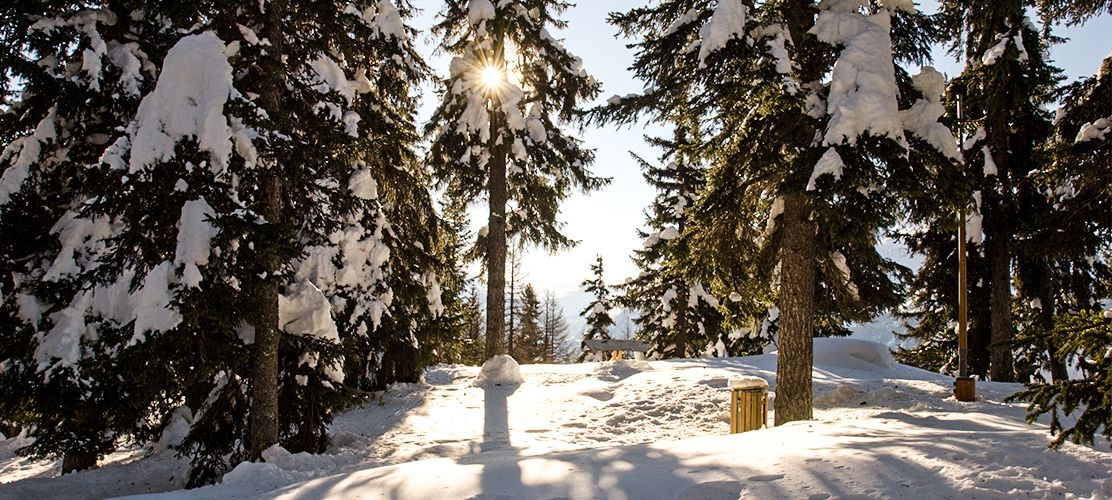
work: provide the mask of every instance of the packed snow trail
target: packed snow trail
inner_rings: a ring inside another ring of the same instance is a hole
[[[428,370],[424,384],[396,385],[384,398],[337,416],[333,448],[323,455],[290,454],[278,448],[268,451],[266,463],[244,464],[226,476],[222,484],[196,490],[172,492],[157,498],[466,498],[470,497],[551,498],[838,498],[856,496],[883,498],[1007,498],[1030,495],[1105,498],[1112,496],[1112,454],[1104,441],[1094,449],[1067,444],[1059,451],[1047,450],[1046,426],[1023,423],[1023,406],[1000,402],[1020,387],[1016,384],[978,383],[978,402],[963,404],[952,399],[952,379],[895,363],[882,345],[856,339],[816,340],[815,371],[816,420],[728,436],[729,379],[745,375],[763,377],[775,392],[775,354],[738,358],[520,366],[524,383],[475,388],[479,367],[443,366]],[[37,474],[26,480],[0,486],[0,499],[78,496],[90,498],[179,489],[184,464],[164,455],[122,463],[54,479],[41,465],[10,457],[11,439],[0,450],[0,482]]]

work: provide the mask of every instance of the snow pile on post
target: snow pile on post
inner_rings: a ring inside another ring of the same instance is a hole
[[[769,386],[768,382],[763,378],[752,376],[740,376],[729,379],[728,386],[731,389],[763,389],[767,390]]]
[[[473,384],[476,387],[488,387],[506,385],[515,385],[522,384],[524,380],[520,372],[520,368],[517,362],[509,355],[496,355],[484,363],[480,373]]]

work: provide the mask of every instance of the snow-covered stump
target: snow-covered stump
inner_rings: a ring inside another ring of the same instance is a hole
[[[730,434],[760,429],[767,426],[768,400],[768,382],[761,378],[750,376],[732,378],[729,382],[730,396]]]

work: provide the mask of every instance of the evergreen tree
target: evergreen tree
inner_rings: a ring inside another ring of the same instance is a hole
[[[546,363],[565,362],[571,359],[572,350],[569,338],[569,328],[562,309],[552,291],[548,290],[545,294],[542,306],[542,327],[544,338],[544,346],[542,362]]]
[[[614,306],[609,287],[605,283],[603,276],[603,261],[601,256],[597,256],[596,263],[591,265],[592,278],[588,278],[581,283],[587,293],[594,298],[579,314],[585,318],[587,325],[582,337],[581,348],[582,353],[579,358],[579,362],[604,360],[607,353],[590,350],[586,344],[586,340],[597,339],[609,339],[609,329],[614,323],[609,312]]]
[[[953,50],[964,55],[966,66],[963,72],[951,85],[951,91],[962,97],[963,125],[973,131],[964,144],[964,159],[979,199],[979,213],[983,217],[984,237],[983,253],[987,270],[987,288],[990,317],[989,375],[992,380],[1015,381],[1013,357],[1014,322],[1012,316],[1012,267],[1017,254],[1017,238],[1026,230],[1022,226],[1024,218],[1036,214],[1045,200],[1028,178],[1029,173],[1039,169],[1035,149],[1048,135],[1050,124],[1049,115],[1041,108],[1052,99],[1058,72],[1045,61],[1045,43],[1025,16],[1027,1],[1012,0],[988,3],[945,2],[942,13],[945,30],[954,42]]]
[[[695,203],[691,233],[693,253],[704,260],[699,265],[722,272],[725,289],[737,291],[755,315],[777,305],[780,356],[777,369],[777,424],[811,417],[812,336],[819,330],[844,328],[845,322],[866,320],[899,302],[897,278],[907,271],[875,250],[880,231],[895,222],[900,193],[925,185],[929,172],[925,166],[956,155],[952,135],[939,122],[941,77],[931,69],[913,81],[900,64],[923,62],[928,55],[929,26],[909,2],[831,1],[818,4],[804,0],[749,3],[738,0],[663,2],[610,17],[624,35],[641,37],[633,69],[650,90],[642,96],[613,99],[602,115],[622,123],[644,111],[663,119],[684,106],[709,124],[704,156],[710,164],[705,194]],[[676,97],[692,96],[689,104]]]
[[[718,309],[719,301],[706,289],[710,286],[688,278],[693,257],[689,240],[681,237],[689,225],[689,209],[705,185],[700,157],[701,139],[696,118],[686,113],[671,119],[676,123],[673,139],[647,138],[648,142],[664,150],[660,158],[660,167],[634,155],[635,159],[641,166],[645,180],[659,192],[652,206],[646,211],[648,231],[638,231],[639,236],[645,239],[644,248],[634,251],[634,261],[642,272],[622,285],[623,294],[620,300],[624,305],[637,311],[638,336],[650,342],[648,356],[660,358],[678,358],[695,356],[717,343],[724,319]]]
[[[535,363],[543,361],[545,353],[545,339],[541,321],[542,314],[540,301],[532,285],[527,283],[521,294],[520,325],[518,344],[518,361],[526,363]]]
[[[441,243],[437,258],[441,266],[440,275],[445,277],[441,283],[441,300],[445,310],[432,326],[435,337],[431,345],[434,357],[431,361],[435,363],[479,363],[482,357],[473,350],[478,344],[481,328],[476,328],[477,321],[481,320],[481,309],[477,303],[477,293],[475,289],[475,278],[466,275],[466,241],[471,239],[464,211],[450,206],[446,211],[446,219],[441,231]]]
[[[487,270],[487,328],[485,356],[505,352],[505,242],[517,235],[525,244],[539,244],[553,251],[573,244],[560,230],[556,218],[560,203],[575,189],[587,191],[600,187],[606,180],[592,176],[587,169],[595,155],[583,147],[580,140],[565,133],[560,126],[578,120],[581,103],[596,96],[600,84],[583,70],[582,62],[548,32],[567,26],[559,17],[569,4],[559,0],[530,0],[512,3],[487,0],[447,0],[440,22],[432,30],[441,40],[441,48],[453,56],[448,78],[442,82],[439,105],[426,129],[430,142],[428,162],[450,198],[457,200],[488,199],[488,225],[481,234],[480,250]]]
[[[1026,389],[1009,397],[1008,401],[1026,401],[1030,403],[1027,415],[1028,422],[1034,422],[1044,414],[1051,413],[1051,434],[1057,436],[1050,444],[1056,448],[1067,440],[1082,444],[1093,445],[1095,436],[1099,433],[1108,439],[1112,438],[1112,385],[1112,311],[1089,310],[1061,316],[1052,334],[1059,346],[1058,356],[1076,363],[1083,376],[1079,379],[1063,379],[1048,383],[1044,382],[1029,384]],[[1068,416],[1078,413],[1076,420],[1072,425],[1063,423],[1058,412]]]
[[[477,288],[473,285],[469,288],[465,303],[465,316],[466,336],[464,352],[462,362],[469,365],[480,365],[485,361],[484,354],[484,320],[482,306]]]
[[[175,37],[165,25],[189,21],[189,9],[178,9],[160,17],[143,15],[140,3],[125,1],[94,2],[18,2],[0,7],[0,33],[4,41],[0,54],[0,145],[0,235],[0,357],[5,360],[0,373],[0,419],[26,425],[35,441],[19,452],[38,457],[62,457],[62,472],[91,467],[123,438],[150,438],[168,406],[157,391],[143,385],[142,377],[160,379],[174,376],[162,365],[150,366],[158,351],[145,344],[123,352],[111,347],[122,331],[114,322],[87,321],[80,309],[93,301],[87,276],[97,268],[97,252],[113,234],[119,222],[106,218],[85,217],[89,202],[103,183],[102,173],[94,168],[117,129],[125,127],[158,76],[157,68]]]
[[[1081,177],[1050,165],[1058,161],[1044,148],[1053,130],[1046,106],[1055,99],[1059,71],[1045,59],[1048,44],[1055,40],[1044,27],[1042,36],[1024,15],[1036,2],[1011,1],[980,4],[949,2],[943,5],[944,32],[952,39],[951,51],[967,60],[965,71],[949,85],[950,103],[963,111],[965,178],[974,191],[966,226],[969,230],[970,366],[972,374],[1006,381],[1040,376],[1038,368],[1047,369],[1055,380],[1066,378],[1066,368],[1050,333],[1059,310],[1076,310],[1079,290],[1083,307],[1090,307],[1091,290],[1099,290],[1101,266],[1095,259],[1101,240],[1092,224],[1101,217],[1085,216],[1087,200],[1071,207],[1074,180]],[[913,285],[917,306],[907,315],[918,323],[905,335],[918,341],[916,348],[899,354],[902,360],[930,369],[955,368],[956,336],[949,328],[956,302],[956,244],[949,240],[955,225],[951,215],[939,220],[925,222],[930,229],[909,239],[911,249],[928,256]],[[1077,7],[1063,4],[1060,15]],[[1058,7],[1047,9],[1052,16]]]
[[[194,457],[193,485],[216,477],[230,466],[279,442],[291,450],[322,451],[332,410],[354,401],[354,393],[345,386],[345,360],[356,384],[385,384],[397,379],[417,380],[424,360],[416,354],[443,309],[435,259],[437,221],[412,149],[417,139],[411,88],[426,72],[408,40],[411,33],[402,20],[410,10],[383,0],[361,11],[343,3],[305,5],[272,1],[263,9],[235,4],[208,5],[176,25],[157,10],[120,9],[139,23],[147,16],[166,46],[164,59],[152,61],[146,94],[128,118],[89,138],[99,145],[91,161],[104,181],[92,187],[90,200],[59,218],[65,272],[84,286],[57,307],[60,321],[47,335],[33,337],[47,377],[83,358],[121,365],[85,377],[130,390],[126,405],[147,406],[153,420],[170,415],[173,403],[184,401],[193,423],[181,451]],[[114,64],[134,81],[146,66],[135,54],[159,54],[157,44],[148,52],[128,45]],[[86,59],[98,54],[96,30],[82,29],[94,41]],[[99,23],[96,12],[73,17]],[[81,417],[62,416],[66,423],[81,426]]]

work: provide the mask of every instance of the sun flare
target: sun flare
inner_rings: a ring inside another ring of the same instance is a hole
[[[497,89],[504,85],[506,78],[502,70],[495,66],[491,65],[487,65],[480,69],[480,79],[484,87],[485,87],[489,90]]]

